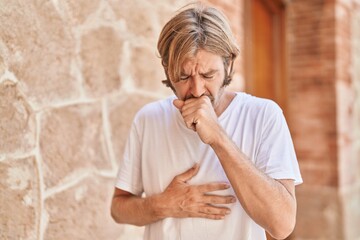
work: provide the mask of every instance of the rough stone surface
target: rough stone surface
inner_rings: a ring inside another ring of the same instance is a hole
[[[99,6],[99,0],[94,0],[90,1],[84,0],[66,0],[65,2],[67,11],[70,16],[71,21],[77,25],[83,24],[87,19],[89,15],[95,13]]]
[[[100,97],[120,89],[120,84],[119,67],[122,43],[114,30],[108,27],[102,27],[92,31],[84,35],[82,39],[82,45],[81,54],[83,67],[82,68],[86,93],[92,97]]]
[[[163,68],[161,64],[161,60],[158,56],[157,50],[155,48],[149,49],[142,47],[135,47],[132,51],[130,70],[132,78],[136,84],[137,87],[148,90],[152,92],[164,93],[168,95],[172,93],[171,89],[166,87],[161,81],[165,79],[165,74]]]
[[[109,3],[118,19],[122,19],[126,20],[127,28],[133,35],[149,38],[154,38],[157,34],[159,26],[158,19],[155,14],[156,10],[154,8],[152,3],[145,1],[121,0],[108,0]]]
[[[79,172],[97,169],[108,169],[110,166],[105,145],[100,104],[81,104],[77,105],[55,109],[46,113],[42,120],[41,128],[40,145],[41,153],[43,161],[44,181],[46,187],[51,187],[58,184],[62,181],[72,180]]]
[[[31,150],[35,147],[35,118],[33,112],[24,98],[19,92],[16,84],[10,81],[6,80],[0,83],[0,154],[17,153],[25,153]]]
[[[14,73],[21,82],[21,87],[28,99],[37,109],[49,104],[54,104],[71,99],[76,98],[79,94],[79,87],[76,81],[70,76],[70,65],[71,61],[74,56],[74,40],[69,30],[56,11],[51,1],[38,0],[21,1],[17,0],[6,4],[2,0],[0,11],[0,37],[4,42],[9,52],[7,61],[10,71]]]
[[[2,57],[0,53],[0,78],[4,73],[6,68],[5,65],[3,57]]]
[[[0,210],[0,239],[24,239],[35,240],[38,232],[37,228],[39,221],[39,179],[34,157],[30,157],[23,159],[7,159],[1,162],[0,163],[0,201],[1,205]]]
[[[109,209],[113,192],[113,180],[106,179],[94,176],[91,176],[78,183],[78,184],[62,192],[49,197],[45,202],[45,209],[48,217],[47,228],[43,239],[76,239],[80,240],[95,239],[117,239],[121,236],[124,227],[115,223],[111,218]]]
[[[120,163],[122,159],[123,152],[129,132],[131,125],[133,119],[136,112],[143,106],[147,103],[155,100],[154,98],[148,97],[144,98],[144,97],[138,94],[129,94],[121,97],[113,98],[109,103],[109,118],[111,129],[111,137],[113,144],[113,148],[116,158],[116,162]]]

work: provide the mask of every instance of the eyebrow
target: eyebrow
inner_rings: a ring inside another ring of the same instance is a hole
[[[217,72],[219,71],[215,69],[211,69],[206,72],[202,73],[201,72],[198,74],[203,75],[211,75],[216,73]],[[181,75],[184,76],[189,76],[192,74],[187,74],[183,71],[181,71]]]
[[[218,70],[212,69],[211,69],[210,70],[204,73],[198,73],[201,75],[212,75],[217,72],[218,72]]]

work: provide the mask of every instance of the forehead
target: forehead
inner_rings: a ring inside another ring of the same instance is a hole
[[[196,54],[192,57],[186,58],[182,66],[182,70],[187,71],[205,71],[210,69],[215,70],[224,68],[223,67],[223,61],[221,56],[204,50],[198,50]]]

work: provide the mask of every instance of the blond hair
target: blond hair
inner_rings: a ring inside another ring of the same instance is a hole
[[[239,49],[226,18],[220,11],[212,7],[207,7],[198,3],[180,12],[175,16],[165,25],[160,34],[157,47],[160,55],[167,79],[162,82],[169,87],[173,88],[170,80],[177,82],[180,78],[183,63],[187,58],[195,56],[198,50],[201,49],[212,53],[221,56],[224,64],[225,72],[224,87],[231,82],[233,73],[232,65],[234,60],[239,55]],[[230,72],[227,70],[231,62]]]

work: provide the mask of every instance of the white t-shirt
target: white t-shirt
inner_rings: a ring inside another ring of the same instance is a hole
[[[195,162],[200,163],[200,169],[197,175],[188,182],[192,184],[201,184],[215,182],[229,182],[225,173],[213,149],[201,141],[197,133],[187,128],[179,111],[173,105],[174,96],[167,99],[148,104],[137,113],[133,122],[122,162],[120,166],[115,186],[138,196],[144,193],[149,196],[163,192],[175,176],[191,168]],[[299,185],[302,181],[290,133],[281,109],[272,101],[255,97],[244,93],[238,93],[234,99],[217,120],[244,154],[248,156],[258,169],[275,179],[294,179],[295,183]],[[231,208],[231,213],[222,220],[212,220],[200,218],[167,218],[149,225],[145,227],[144,240],[174,240],[178,239],[189,240],[217,240],[221,239],[234,240],[266,240],[265,231],[250,218],[238,202],[224,205]],[[225,195],[235,195],[234,190],[230,189],[211,193]]]

